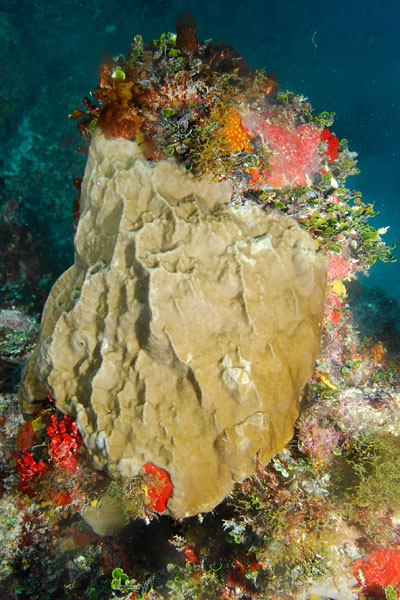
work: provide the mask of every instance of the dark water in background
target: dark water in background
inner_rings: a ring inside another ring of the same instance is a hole
[[[399,138],[400,54],[398,38],[400,3],[395,1],[345,0],[274,0],[203,1],[199,0],[123,0],[119,2],[90,1],[0,0],[0,10],[4,16],[0,39],[11,35],[12,43],[2,44],[8,87],[12,78],[18,91],[13,107],[7,107],[6,132],[2,140],[3,176],[6,180],[16,163],[18,184],[12,192],[25,207],[24,217],[28,226],[41,230],[41,259],[44,272],[52,262],[53,272],[64,270],[73,260],[71,213],[70,207],[75,194],[71,177],[81,175],[85,157],[75,155],[74,124],[65,117],[98,82],[98,69],[105,52],[125,54],[134,35],[141,32],[145,42],[158,37],[164,31],[174,31],[176,16],[186,10],[191,11],[197,21],[199,39],[223,40],[234,45],[253,67],[275,72],[283,88],[306,95],[315,109],[337,112],[333,132],[349,140],[349,148],[358,152],[361,174],[347,185],[362,190],[365,202],[373,202],[380,214],[374,226],[391,225],[386,242],[400,238],[400,163]],[[371,288],[380,287],[384,293],[400,302],[400,262],[393,264],[376,264],[362,283]],[[21,155],[29,153],[28,163],[21,167]]]

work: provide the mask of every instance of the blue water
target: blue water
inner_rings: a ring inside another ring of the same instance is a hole
[[[106,52],[112,55],[126,52],[134,35],[141,32],[145,41],[158,37],[162,31],[174,30],[176,15],[190,9],[198,24],[198,38],[231,43],[245,56],[252,67],[276,72],[282,87],[306,95],[317,111],[335,111],[337,115],[333,130],[337,135],[348,139],[350,149],[358,151],[361,174],[348,184],[362,191],[366,202],[374,202],[381,215],[375,220],[377,226],[391,225],[385,240],[389,242],[400,238],[399,165],[399,133],[400,53],[398,39],[399,6],[397,2],[361,0],[334,0],[234,1],[166,0],[105,2],[2,0],[0,4],[0,34],[3,65],[1,72],[2,96],[11,101],[6,105],[0,104],[3,113],[1,139],[3,150],[0,171],[3,183],[3,204],[12,198],[21,205],[24,222],[38,238],[43,272],[55,277],[73,261],[71,205],[75,195],[71,178],[81,175],[85,158],[74,151],[79,140],[74,133],[74,124],[65,117],[98,82],[98,68]],[[379,287],[388,295],[400,301],[400,263],[386,265],[378,264],[371,269],[369,278],[361,281],[370,288]]]

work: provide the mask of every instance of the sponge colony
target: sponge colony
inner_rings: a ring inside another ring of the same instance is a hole
[[[107,470],[113,476],[133,476],[148,462],[168,472],[174,489],[166,509],[177,518],[212,510],[231,490],[235,482],[253,474],[258,464],[264,465],[290,440],[298,413],[299,394],[312,373],[319,346],[328,259],[317,253],[312,239],[292,218],[275,213],[268,214],[253,202],[236,207],[231,202],[230,182],[212,182],[191,175],[172,158],[149,165],[135,141],[106,139],[99,132],[92,141],[81,192],[81,216],[75,240],[75,264],[56,282],[45,305],[40,342],[25,366],[20,394],[22,411],[29,416],[37,410],[37,402],[50,392],[60,410],[75,417],[95,467]]]

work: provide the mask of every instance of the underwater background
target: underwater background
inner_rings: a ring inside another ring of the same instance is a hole
[[[357,0],[208,1],[192,0],[55,1],[0,0],[0,145],[0,407],[0,596],[12,600],[143,598],[161,600],[156,588],[166,583],[174,600],[196,597],[191,590],[208,585],[225,593],[218,598],[248,600],[257,587],[269,600],[269,582],[292,600],[290,585],[322,579],[322,586],[297,595],[296,600],[324,599],[347,600],[358,598],[399,600],[400,596],[400,375],[400,262],[375,264],[368,273],[345,285],[350,301],[339,310],[328,308],[321,352],[314,375],[305,392],[295,440],[264,470],[237,488],[234,495],[213,514],[181,523],[143,511],[117,539],[95,534],[77,514],[79,501],[96,506],[90,494],[68,495],[77,482],[96,494],[112,481],[93,477],[84,456],[77,472],[64,472],[48,450],[66,429],[75,451],[82,444],[74,421],[56,412],[52,397],[33,426],[22,422],[16,397],[22,360],[33,350],[38,332],[38,319],[52,284],[73,262],[78,190],[87,157],[75,121],[67,117],[98,85],[100,67],[107,55],[125,54],[137,33],[146,43],[175,28],[176,18],[187,10],[196,18],[198,39],[224,40],[245,57],[251,68],[275,73],[281,88],[307,97],[316,112],[336,112],[331,131],[357,152],[360,174],[347,180],[347,187],[362,191],[364,203],[373,203],[378,215],[370,223],[375,228],[390,227],[383,240],[390,245],[399,238],[399,59],[398,28],[400,9],[396,2]],[[341,594],[333,595],[332,568],[341,574],[345,563],[348,569]],[[151,498],[152,486],[138,479],[135,494]],[[132,587],[121,596],[127,577],[122,567],[132,576]],[[339,549],[333,559],[322,552],[337,543]],[[368,584],[369,597],[361,587],[360,572]],[[218,596],[208,591],[202,598],[214,600]],[[268,579],[271,559],[276,573]],[[290,488],[287,480],[301,482]],[[261,496],[265,512],[258,509]],[[354,481],[348,490],[349,472]],[[39,488],[30,489],[31,478]]]
[[[0,240],[3,263],[0,277],[1,303],[7,306],[21,300],[39,311],[53,281],[73,260],[73,203],[76,193],[72,178],[82,176],[86,156],[76,150],[81,143],[74,123],[66,117],[98,83],[99,67],[105,55],[124,53],[137,33],[141,33],[145,42],[158,38],[163,31],[175,31],[176,16],[188,9],[197,21],[198,38],[232,43],[253,68],[275,73],[282,88],[307,97],[316,111],[334,111],[336,116],[332,131],[340,138],[348,138],[350,150],[357,152],[360,174],[347,184],[363,192],[364,203],[373,202],[379,214],[372,224],[376,227],[391,226],[384,239],[389,245],[399,237],[400,213],[398,183],[400,174],[398,140],[400,127],[398,102],[400,59],[397,39],[399,10],[397,2],[360,0],[331,2],[310,0],[212,2],[168,0],[106,2],[3,0],[0,4],[0,47],[1,51],[0,138],[3,149],[0,159],[0,191],[1,195]],[[368,277],[360,276],[354,290],[360,321],[397,325],[400,294],[400,263],[375,264]]]

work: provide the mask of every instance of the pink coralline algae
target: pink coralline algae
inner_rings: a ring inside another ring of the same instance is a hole
[[[249,114],[241,120],[244,128],[250,135],[261,134],[264,142],[273,153],[271,157],[266,180],[275,187],[288,186],[304,186],[309,184],[317,167],[319,158],[318,148],[321,141],[319,130],[308,124],[302,125],[296,128],[270,123],[267,115],[259,115]]]
[[[322,459],[328,457],[337,447],[339,443],[341,435],[340,432],[332,427],[324,427],[317,424],[308,423],[301,431],[301,436],[302,450],[308,455]]]
[[[49,423],[47,427],[47,433],[50,439],[49,450],[49,454],[55,463],[66,468],[73,473],[76,471],[79,459],[77,455],[77,452],[83,441],[77,427],[76,423],[72,417],[66,416],[58,423],[55,415],[52,415]]]
[[[325,303],[325,313],[328,317],[332,324],[338,324],[341,318],[342,310],[344,303],[340,299],[337,294],[333,292],[329,292],[326,296]]]
[[[184,72],[180,71],[172,76],[164,82],[157,93],[153,92],[152,100],[165,108],[166,107],[173,107],[175,110],[182,106],[190,104],[199,104],[202,102],[203,98],[201,87],[202,85],[201,81],[197,82],[200,89],[197,88],[196,82],[189,79]]]
[[[329,261],[327,276],[328,284],[338,279],[344,279],[348,277],[352,267],[349,261],[345,257],[328,253]]]

